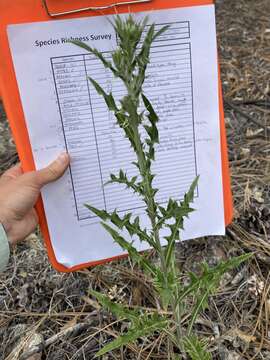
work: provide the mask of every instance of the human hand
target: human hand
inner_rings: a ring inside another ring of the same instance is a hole
[[[12,245],[23,239],[33,232],[38,223],[38,217],[34,207],[40,194],[41,188],[45,185],[56,180],[62,176],[69,165],[70,159],[68,154],[64,153],[48,166],[40,170],[26,173],[23,174],[21,167],[17,165],[5,172],[0,178],[0,222],[3,226],[7,234],[8,240]]]

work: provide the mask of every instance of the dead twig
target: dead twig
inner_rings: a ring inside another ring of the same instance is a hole
[[[92,326],[91,323],[79,323],[64,330],[54,335],[42,343],[38,345],[34,346],[27,351],[22,354],[19,358],[19,360],[27,360],[32,356],[37,353],[39,353],[51,345],[59,341],[69,337],[78,335],[78,334]]]
[[[231,101],[225,100],[225,104],[235,111],[239,113],[242,116],[251,122],[256,125],[260,128],[264,129],[265,132],[268,136],[270,133],[270,128],[261,123],[245,112],[240,109],[239,108],[239,107],[230,102]]]

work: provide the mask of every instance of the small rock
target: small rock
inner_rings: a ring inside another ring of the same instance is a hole
[[[24,349],[24,352],[30,351],[30,349],[36,346],[41,346],[44,340],[44,339],[42,335],[38,333],[34,333],[32,337],[31,335],[31,339],[27,344]],[[30,356],[27,360],[41,360],[42,355],[42,351],[40,352],[39,352]]]

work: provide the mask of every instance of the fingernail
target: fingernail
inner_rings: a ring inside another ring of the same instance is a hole
[[[65,163],[69,162],[70,157],[69,157],[68,153],[64,152],[60,154],[57,159],[63,163]]]

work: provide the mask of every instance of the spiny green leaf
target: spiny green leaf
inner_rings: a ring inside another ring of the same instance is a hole
[[[153,40],[154,36],[155,25],[153,24],[152,23],[144,39],[143,44],[141,50],[137,56],[137,58],[136,58],[139,65],[143,65],[141,69],[144,70],[149,62],[149,58],[150,50]]]
[[[222,276],[227,272],[237,267],[244,262],[251,258],[254,255],[251,253],[247,254],[244,254],[238,257],[233,258],[219,264],[213,268],[205,267],[202,276],[197,276],[196,274],[192,273],[189,274],[190,280],[191,281],[188,286],[184,287],[177,301],[180,302],[189,295],[197,290],[206,289],[208,292],[208,288],[213,289],[219,282]]]
[[[85,43],[82,42],[78,40],[70,40],[69,42],[86,50],[94,55],[103,63],[104,67],[109,68],[116,76],[118,75],[116,69],[114,69],[110,61],[106,60],[106,59],[101,52],[96,49],[89,46]]]
[[[192,337],[191,335],[183,338],[183,343],[184,349],[188,355],[189,355],[192,360],[210,360],[212,359],[211,354],[207,352],[206,348],[206,344],[202,342],[194,335]]]
[[[151,123],[152,124],[156,124],[159,120],[159,118],[154,109],[151,103],[148,99],[145,94],[142,94],[142,98],[146,109],[149,113],[149,119]]]
[[[208,297],[213,294],[216,290],[218,286],[223,275],[228,271],[233,269],[249,259],[253,254],[245,254],[240,256],[221,263],[215,267],[209,269],[208,265],[204,265],[203,272],[199,277],[192,273],[190,275],[190,279],[191,281],[189,285],[183,288],[177,300],[177,304],[181,302],[189,295],[194,295],[196,299],[196,303],[193,309],[191,319],[189,323],[189,327],[188,334],[190,334],[197,317],[200,312],[207,304]]]
[[[161,331],[167,327],[167,320],[164,318],[156,316],[155,318],[149,319],[146,318],[141,324],[131,328],[126,334],[119,337],[107,345],[102,348],[94,357],[99,357],[120,347],[131,343],[142,337],[148,336],[152,334],[157,331]]]
[[[165,251],[165,256],[166,266],[169,267],[172,262],[171,259],[172,259],[172,255],[174,252],[175,248],[175,244],[176,240],[179,240],[175,238],[177,237],[176,236],[171,237],[174,238],[174,241],[168,241],[168,239],[167,238],[168,243],[167,247]],[[179,235],[179,230],[178,233]]]
[[[171,229],[171,234],[165,238],[169,245],[171,242],[175,242],[175,240],[179,240],[179,229],[183,229],[184,219],[186,217],[188,218],[189,214],[195,210],[189,206],[191,202],[193,202],[195,190],[198,183],[199,177],[196,177],[190,187],[189,191],[184,195],[184,200],[179,203],[176,201],[170,198],[167,204],[167,208],[166,209],[159,205],[159,210],[162,215],[156,225],[157,229],[159,229],[165,224],[167,220],[174,218],[176,223],[165,225]],[[171,249],[170,248],[168,252],[169,254]],[[167,261],[169,261],[169,255]],[[174,246],[172,243],[172,248]]]
[[[145,79],[146,69],[150,59],[150,52],[151,46],[155,39],[168,29],[168,26],[166,26],[161,29],[155,33],[155,27],[153,23],[149,28],[144,40],[140,51],[136,57],[135,58],[135,63],[137,63],[139,70],[138,75],[135,79],[136,84],[135,87],[135,92],[138,96],[142,91],[142,87],[144,83]]]
[[[156,290],[160,295],[163,308],[165,309],[167,308],[175,293],[175,290],[177,286],[177,282],[176,273],[177,273],[171,266],[171,270],[166,274],[164,273],[159,269],[157,269],[155,278],[154,279],[154,285]]]
[[[134,176],[130,179],[129,180],[127,176],[121,169],[118,176],[111,174],[111,180],[107,181],[104,185],[112,184],[116,183],[126,185],[127,188],[131,189],[136,193],[140,195],[143,195],[143,189],[141,185],[142,184],[136,183],[138,176]]]
[[[142,229],[140,224],[139,217],[136,217],[132,223],[132,219],[131,221],[132,214],[130,213],[125,214],[122,218],[117,214],[116,210],[111,214],[104,210],[100,210],[90,205],[84,205],[92,212],[97,216],[104,221],[110,220],[108,221],[110,221],[120,229],[122,230],[124,228],[129,232],[130,236],[136,235],[139,237],[140,241],[144,241],[146,242],[157,250],[156,244],[151,236],[149,236],[146,229]]]
[[[153,38],[153,41],[157,40],[156,39],[170,28],[170,25],[167,25],[163,27],[158,31],[157,31]]]
[[[116,209],[111,215],[110,220],[112,223],[120,229],[124,228],[123,227],[123,224],[122,220],[118,215],[116,211]]]
[[[149,126],[145,125],[144,127],[146,131],[150,138],[151,142],[152,143],[158,143],[159,141],[158,130],[156,126]]]
[[[197,296],[197,301],[192,311],[191,320],[189,321],[188,334],[189,335],[191,335],[192,329],[195,322],[200,312],[207,306],[209,295],[211,295],[212,291],[213,291],[214,287],[209,284],[209,286],[205,288],[201,295],[199,293]]]
[[[194,198],[195,190],[197,188],[199,179],[199,177],[198,175],[192,183],[189,190],[185,195],[183,205],[186,204],[188,205],[193,202]]]
[[[150,50],[153,40],[155,26],[152,24],[149,29],[145,37],[141,50],[137,56],[136,57],[136,62],[138,65],[138,76],[136,77],[135,92],[138,96],[142,91],[142,87],[145,80],[145,75],[147,66],[149,62],[150,52]]]
[[[252,253],[248,253],[237,257],[234,257],[226,261],[222,262],[218,265],[215,267],[208,270],[209,272],[213,273],[217,273],[222,275],[228,271],[233,269],[237,267],[248,260],[255,255]]]
[[[153,160],[154,162],[155,158],[155,149],[153,145],[154,144],[149,144],[149,149],[147,155],[148,159]]]
[[[103,89],[93,78],[89,77],[88,78],[89,80],[92,84],[98,93],[98,94],[102,95],[106,103],[109,110],[112,111],[117,112],[119,111],[117,107],[113,96],[112,93],[108,94],[103,90]]]
[[[85,207],[86,207],[97,216],[104,221],[108,219],[109,217],[110,219],[110,214],[108,213],[104,210],[100,210],[90,205],[86,204],[85,203]]]
[[[155,266],[148,260],[145,258],[143,254],[140,254],[132,244],[124,239],[118,232],[111,227],[105,223],[101,223],[105,229],[112,237],[117,244],[120,245],[123,250],[127,251],[131,259],[137,263],[150,273],[155,276],[157,270]]]

